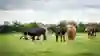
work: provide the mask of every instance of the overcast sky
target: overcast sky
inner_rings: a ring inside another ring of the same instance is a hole
[[[74,20],[79,22],[80,21],[87,22],[94,21],[99,22],[100,20],[100,0],[0,0],[0,24],[2,24],[4,20],[5,21],[10,21],[10,22],[14,20],[17,20],[23,22],[21,23],[28,22],[37,21],[41,21],[45,23],[56,23],[61,20]]]

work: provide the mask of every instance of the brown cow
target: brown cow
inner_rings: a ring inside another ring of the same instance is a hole
[[[72,22],[71,23],[67,25],[67,30],[68,40],[74,40],[76,35],[76,24]]]

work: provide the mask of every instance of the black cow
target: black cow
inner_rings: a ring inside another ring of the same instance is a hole
[[[88,36],[96,36],[96,32],[95,28],[89,28],[88,31]]]
[[[35,36],[38,36],[37,40],[39,40],[40,37],[39,36],[43,35],[43,39],[46,40],[47,39],[46,36],[46,30],[43,28],[31,28],[33,29],[29,29],[23,32],[23,33],[25,37],[26,40],[28,38],[26,36],[28,35],[32,37],[32,41],[36,40],[35,39]],[[20,40],[22,38],[21,36]]]
[[[58,37],[59,35],[61,39],[61,43],[63,39],[64,43],[66,41],[65,38],[65,33],[68,32],[64,29],[59,27],[50,27],[49,29],[53,32],[55,33],[56,38],[56,42],[58,42]]]

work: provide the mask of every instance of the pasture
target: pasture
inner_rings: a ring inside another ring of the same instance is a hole
[[[0,34],[0,56],[100,56],[100,33],[97,33],[97,34],[96,38],[94,38],[90,40],[86,37],[88,37],[86,33],[77,33],[76,40],[72,42],[73,41],[67,41],[64,43],[65,42],[61,43],[60,41],[58,42],[55,41],[55,36],[48,35],[47,41],[35,41],[34,43],[30,40],[21,40],[19,39],[20,35],[19,33],[15,33],[11,34]]]

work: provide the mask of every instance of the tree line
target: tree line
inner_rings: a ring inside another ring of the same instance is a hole
[[[8,21],[5,21],[4,24],[0,25],[0,33],[5,33],[18,32],[22,32],[26,29],[28,28],[32,28],[41,27],[37,24],[41,24],[43,25],[45,24],[35,22],[27,23],[21,24],[21,23],[17,21],[13,21],[11,25]],[[77,32],[84,32],[85,28],[86,28],[86,24],[83,24],[81,21],[78,25],[77,23]],[[96,24],[97,30],[99,33],[100,31],[100,23],[98,23]],[[45,26],[49,25],[49,26],[53,27],[57,24],[46,24]],[[64,20],[62,23],[65,24]]]

